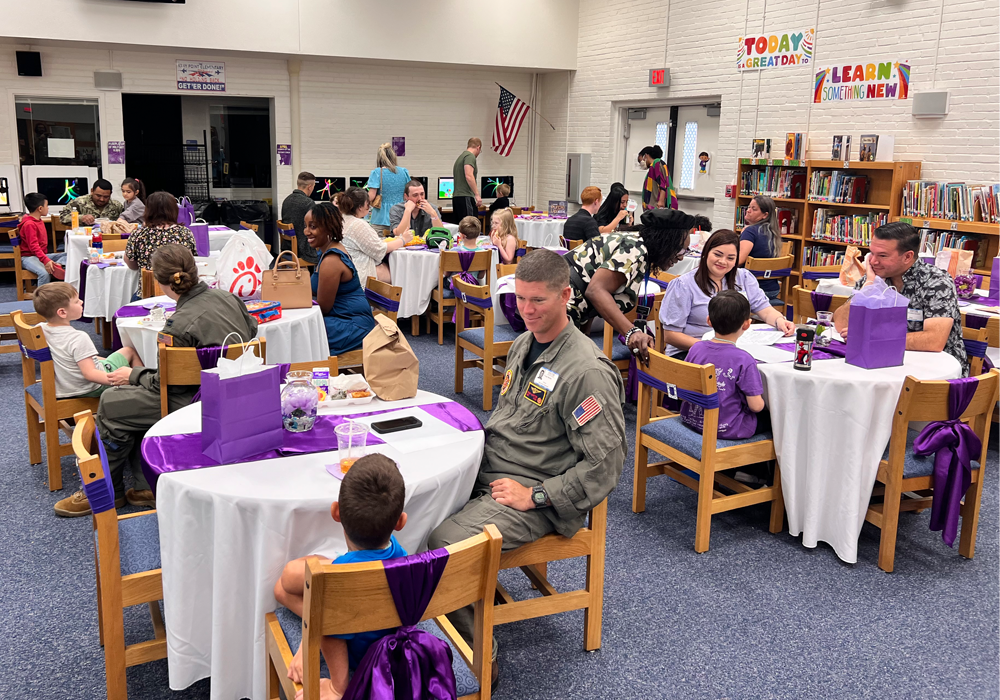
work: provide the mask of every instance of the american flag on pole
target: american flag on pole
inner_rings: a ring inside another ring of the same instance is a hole
[[[528,106],[517,98],[510,92],[501,86],[501,90],[492,141],[492,150],[505,157],[509,155],[522,123],[529,110]]]

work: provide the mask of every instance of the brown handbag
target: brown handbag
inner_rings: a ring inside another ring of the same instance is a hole
[[[281,251],[276,260],[274,268],[264,272],[261,290],[263,300],[280,302],[283,309],[293,309],[308,308],[312,306],[312,296],[309,272],[302,269],[298,258],[292,250]],[[280,260],[287,254],[292,256],[293,261],[284,261]]]
[[[380,167],[380,182],[376,194],[371,203],[371,208],[381,208],[382,197],[381,193],[382,185],[382,179],[384,175],[384,169]]]

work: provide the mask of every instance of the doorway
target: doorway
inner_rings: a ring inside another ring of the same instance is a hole
[[[184,176],[181,96],[167,95],[122,94],[123,131],[126,144],[125,163],[127,177],[136,177],[144,182],[148,194],[162,190],[178,196],[184,193]]]

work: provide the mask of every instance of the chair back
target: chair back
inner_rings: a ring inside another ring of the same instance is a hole
[[[97,431],[93,415],[90,409],[74,414],[75,425],[72,436],[72,445],[80,473],[82,486],[90,504],[92,513],[96,516],[107,511],[115,511],[114,490],[103,444]],[[90,453],[95,441],[98,446],[98,454]]]
[[[490,269],[492,265],[492,255],[491,250],[472,252],[472,258],[467,268],[462,268],[461,255],[469,256],[469,252],[455,251],[444,251],[440,252],[439,271],[439,280],[438,289],[442,291],[446,289],[446,277],[448,273],[468,271],[469,272],[485,272],[484,278],[479,280],[489,285]]]
[[[482,319],[485,333],[484,340],[493,338],[494,328],[494,311],[491,293],[490,285],[472,285],[456,277],[450,278],[456,290],[456,336],[467,328],[465,321],[467,311],[472,319],[478,317]]]
[[[780,256],[788,256],[794,254],[794,241],[783,241],[781,247],[780,252]]]
[[[504,264],[506,263],[498,263],[496,266],[496,279],[516,273],[517,267],[517,263]]]
[[[121,233],[102,233],[102,240],[105,244],[109,241],[116,241],[123,240]]]
[[[987,332],[987,342],[989,347],[995,348],[1000,347],[1000,317],[996,316],[985,316],[977,314],[967,313],[963,313],[962,318],[963,328],[978,329],[986,328]]]
[[[838,279],[840,274],[841,265],[819,266],[807,266],[803,265],[801,278],[803,287],[810,290],[815,289],[820,279]]]
[[[970,376],[980,376],[983,372],[983,368],[989,342],[989,329],[985,326],[979,329],[975,329],[963,326],[962,330],[963,340],[966,352],[970,362]]]
[[[226,359],[234,360],[240,357],[249,347],[254,346],[259,342],[261,359],[266,362],[266,340],[261,338],[244,343],[208,348],[170,347],[158,342],[158,365],[161,406],[161,415],[165,417],[169,413],[168,396],[168,386],[201,386],[201,370],[213,368],[224,350]]]
[[[326,367],[331,378],[337,376],[339,373],[338,358],[335,356],[330,356],[326,359],[317,361],[308,361],[289,363],[287,371],[312,371],[312,369],[319,367]]]
[[[808,318],[816,318],[816,311],[835,311],[840,307],[849,302],[849,297],[841,295],[832,295],[815,292],[797,285],[792,290],[793,319],[795,323],[805,323]]]
[[[241,220],[240,225],[241,229],[247,229],[251,230],[255,233],[259,232],[258,231],[258,224],[251,224]]]
[[[568,239],[561,235],[559,237],[560,246],[568,250],[572,250],[581,245],[582,245],[584,241],[580,239]]]
[[[296,239],[296,233],[293,224],[284,222],[278,219],[277,223],[277,227],[280,232],[280,235],[286,240],[292,240]]]
[[[788,298],[788,282],[792,272],[793,256],[789,254],[772,258],[761,258],[747,257],[744,267],[751,272],[757,279],[775,279],[779,281],[781,292],[779,298],[784,299]]]
[[[127,240],[123,239],[120,236],[116,239],[110,239],[104,238],[102,244],[104,252],[121,252],[125,251],[127,244]]]
[[[163,291],[155,277],[152,270],[143,268],[141,271],[141,295],[143,299],[159,296],[163,295]]]
[[[702,365],[678,360],[654,350],[649,350],[649,368],[638,368],[639,392],[637,408],[637,431],[649,423],[657,407],[651,399],[659,391],[671,398],[690,402],[703,408],[703,436],[702,451],[703,459],[714,453],[717,439],[719,404],[717,389],[715,367],[711,364]]]
[[[55,377],[51,354],[41,325],[29,325],[25,320],[23,312],[19,310],[11,312],[11,317],[22,355],[22,364],[23,386],[26,388],[36,383],[36,373],[35,362],[39,364],[43,387],[49,389],[45,393],[45,399],[55,401]]]
[[[380,281],[374,277],[368,277],[365,288],[365,295],[374,313],[383,313],[395,323],[397,320],[402,288]]]

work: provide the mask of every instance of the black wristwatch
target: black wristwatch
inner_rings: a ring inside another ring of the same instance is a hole
[[[537,485],[532,488],[531,498],[535,508],[541,508],[546,506],[549,501],[548,496],[543,485]]]

